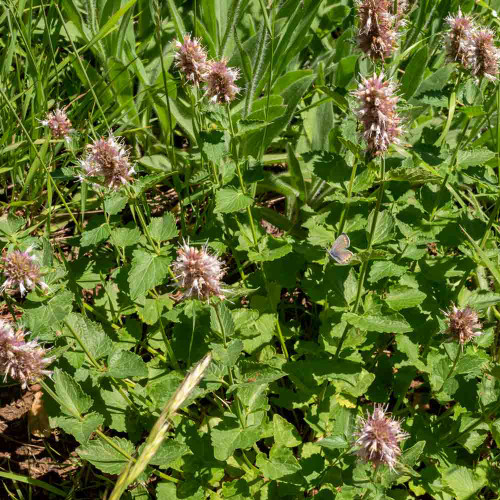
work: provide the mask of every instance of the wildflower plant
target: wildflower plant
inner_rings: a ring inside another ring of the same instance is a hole
[[[334,1],[117,2],[98,2],[56,2],[41,11],[27,3],[21,17],[8,7],[0,25],[2,45],[0,208],[0,316],[0,428],[6,488],[26,498],[45,498],[48,493],[76,499],[82,490],[94,498],[333,498],[337,499],[495,498],[500,490],[500,312],[500,271],[498,267],[500,199],[498,56],[494,2],[372,0]],[[5,419],[11,408],[31,410],[40,411],[40,389],[53,436],[48,447],[30,447],[53,481],[49,486],[23,458],[26,418]],[[64,474],[62,457],[72,456],[73,485]],[[72,102],[67,116],[59,103]],[[71,149],[62,145],[71,136]]]

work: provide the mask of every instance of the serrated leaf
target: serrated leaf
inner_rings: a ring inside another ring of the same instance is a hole
[[[208,132],[204,131],[200,131],[201,147],[202,153],[206,160],[210,161],[215,164],[218,165],[227,153],[227,148],[224,139],[224,133],[216,130],[212,130]]]
[[[486,148],[479,148],[474,150],[462,151],[458,151],[457,162],[459,166],[464,167],[482,165],[488,161],[495,157],[495,153]]]
[[[279,414],[275,413],[273,416],[273,433],[275,442],[289,448],[297,446],[301,444],[302,440],[296,428]]]
[[[426,68],[426,66],[428,55],[428,48],[426,44],[413,55],[405,70],[401,83],[401,89],[405,99],[411,98],[421,83],[423,79]]]
[[[353,313],[345,313],[342,317],[343,319],[353,326],[368,331],[373,331],[381,333],[404,333],[414,331],[401,314],[391,314],[393,315],[386,314],[378,316],[370,315],[365,315],[361,316]]]
[[[292,246],[286,241],[271,237],[266,237],[263,243],[259,243],[259,252],[251,250],[248,253],[249,258],[254,262],[266,262],[278,259],[292,252]]]
[[[189,447],[184,443],[183,443],[170,439],[163,442],[153,457],[149,461],[152,465],[156,465],[164,467],[167,467],[174,462],[186,454],[190,453]],[[137,453],[139,457],[145,445],[145,442],[139,449]]]
[[[434,173],[419,167],[413,167],[409,168],[401,167],[390,170],[387,175],[387,179],[393,181],[408,182],[411,184],[423,184],[427,183],[432,182],[436,183],[442,181],[442,178]]]
[[[299,472],[301,468],[291,449],[285,447],[285,446],[275,443],[271,449],[268,460],[261,454],[257,455],[256,465],[266,478],[274,480]]]
[[[79,384],[71,377],[60,369],[56,368],[55,367],[53,376],[55,392],[58,397],[62,400],[61,410],[65,412],[68,415],[75,417],[84,413],[92,406],[92,398],[83,392]]]
[[[232,187],[229,187],[218,190],[216,194],[216,205],[215,212],[222,213],[231,213],[240,211],[252,205],[254,200],[249,196],[242,193],[242,191]]]
[[[98,413],[93,412],[84,416],[83,421],[72,417],[61,417],[57,418],[57,425],[67,433],[73,435],[77,441],[82,444],[87,443],[91,435],[98,427],[104,423],[104,417]]]
[[[406,267],[394,263],[390,261],[379,261],[372,264],[368,278],[369,283],[374,283],[384,278],[389,277],[398,277],[403,275],[407,271]]]
[[[178,236],[178,232],[174,216],[170,213],[166,213],[161,217],[156,217],[152,218],[150,223],[148,227],[150,232],[151,237],[158,242],[163,242]]]
[[[473,498],[476,493],[487,484],[487,479],[485,470],[482,468],[476,467],[476,471],[463,466],[452,466],[447,470],[443,476],[444,481],[451,489],[455,494],[457,500],[467,500]]]
[[[81,237],[80,244],[83,247],[94,246],[105,241],[109,238],[110,234],[109,225],[102,223],[99,227],[89,230],[83,232]]]
[[[119,474],[129,459],[112,446],[106,442],[97,439],[80,446],[76,451],[82,459],[86,460],[103,472],[111,474]],[[127,439],[116,437],[112,437],[111,439],[115,445],[129,455],[133,455],[135,451],[134,445]]]
[[[105,374],[111,377],[119,378],[138,377],[143,378],[148,376],[148,370],[147,366],[140,356],[132,352],[124,350],[118,350],[111,354],[108,359],[108,370]]]
[[[226,339],[230,337],[234,334],[235,328],[234,322],[231,311],[224,303],[219,303],[214,307],[217,307],[217,311],[213,308],[211,308],[210,317],[212,330],[216,332],[222,339],[225,335]]]
[[[342,449],[349,448],[350,444],[343,435],[335,435],[334,436],[330,436],[322,439],[317,442],[318,445],[329,449]]]
[[[239,419],[231,415],[225,415],[223,420],[215,427],[211,431],[211,439],[214,450],[214,455],[217,460],[225,461],[233,454],[236,449],[246,449],[250,447],[260,438],[261,430],[260,425],[255,425],[244,428],[240,427]]]
[[[391,214],[387,210],[379,212],[375,229],[374,231],[372,244],[375,245],[381,243],[390,239],[391,238],[394,226],[394,220]],[[371,231],[372,221],[375,213],[373,210],[368,217],[367,226],[368,238],[369,236],[369,231]]]
[[[426,294],[417,289],[402,285],[391,286],[385,300],[385,301],[391,309],[397,311],[408,308],[414,307],[422,303],[426,299]]]
[[[116,245],[123,248],[137,244],[140,241],[141,233],[138,227],[131,228],[123,227],[114,229],[112,235],[112,242]]]
[[[484,290],[477,290],[470,294],[466,300],[466,304],[471,307],[477,310],[481,310],[500,303],[500,294],[495,293]]]
[[[120,192],[116,192],[106,197],[104,201],[104,209],[109,215],[113,215],[117,214],[127,206],[128,199],[125,195]]]
[[[130,272],[128,278],[131,299],[134,300],[143,295],[156,286],[161,285],[168,273],[168,267],[171,259],[166,256],[153,254],[141,249],[136,249],[133,254],[133,258]]]
[[[71,335],[77,334],[83,344],[96,361],[97,360],[108,355],[113,349],[113,343],[111,339],[104,331],[100,324],[93,322],[89,319],[77,313],[72,313],[67,316],[65,323],[70,330]]]

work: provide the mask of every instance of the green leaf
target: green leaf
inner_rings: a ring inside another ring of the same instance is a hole
[[[105,198],[104,203],[104,209],[109,215],[113,215],[117,214],[123,210],[127,204],[128,198],[120,192],[116,192]]]
[[[83,232],[81,237],[80,244],[83,247],[94,246],[107,240],[110,236],[110,232],[109,225],[103,222],[99,227],[89,230]]]
[[[246,449],[252,446],[260,437],[261,431],[261,427],[257,425],[250,426],[246,428],[241,428],[239,421],[235,416],[226,414],[221,422],[211,430],[211,439],[214,450],[214,455],[217,460],[225,461],[233,454],[236,449]]]
[[[174,462],[190,452],[189,447],[184,443],[179,442],[172,439],[168,439],[163,442],[153,457],[148,461],[153,465],[163,466],[163,468],[167,467]],[[145,443],[138,449],[138,456],[140,456],[145,445]]]
[[[235,188],[229,187],[221,189],[216,192],[216,204],[215,213],[231,213],[240,211],[252,205],[254,199]]]
[[[78,313],[72,313],[67,316],[65,323],[70,332],[71,337],[76,333],[85,347],[93,357],[96,360],[106,356],[113,351],[113,343],[111,339],[104,331],[101,325],[92,321]]]
[[[426,44],[415,53],[406,67],[401,83],[401,89],[403,96],[407,99],[411,98],[421,83],[423,79],[427,66],[428,52],[428,48]]]
[[[334,435],[329,437],[324,438],[317,442],[317,444],[323,447],[330,449],[342,449],[349,448],[350,444],[343,435]]]
[[[154,287],[160,285],[164,280],[168,273],[168,267],[171,259],[166,256],[153,254],[142,249],[138,249],[133,252],[133,256],[131,270],[128,277],[128,281],[130,286],[130,295],[132,300],[136,299],[140,296],[145,294]]]
[[[394,226],[394,220],[391,214],[387,211],[381,211],[378,215],[376,226],[374,231],[372,244],[375,245],[381,243],[390,239],[391,238]],[[375,211],[373,210],[370,214],[368,218],[366,229],[369,238],[369,231],[371,231],[373,216],[374,218]]]
[[[249,258],[254,262],[267,262],[279,259],[292,252],[293,248],[287,241],[274,238],[270,236],[266,236],[259,244],[259,252],[251,250],[248,253]]]
[[[303,442],[296,428],[279,414],[275,413],[273,416],[273,433],[275,442],[289,448],[291,448],[299,445]]]
[[[150,223],[148,227],[151,236],[155,241],[160,242],[166,241],[171,239],[177,237],[178,233],[176,222],[174,216],[170,213],[165,213],[162,217],[158,217],[152,218]]]
[[[391,314],[393,315],[385,314],[380,316],[366,315],[362,316],[352,313],[345,313],[342,318],[352,325],[363,330],[369,331],[373,331],[381,333],[404,333],[413,331],[412,327],[411,327],[401,314]]]
[[[258,455],[256,461],[256,465],[266,478],[274,480],[299,472],[301,468],[291,449],[287,448],[281,444],[275,443],[271,449],[269,455],[269,459],[267,459],[261,454]]]
[[[111,474],[120,474],[120,473],[129,460],[125,455],[120,452],[107,442],[96,439],[78,448],[77,452],[82,459],[86,460],[103,472]],[[133,443],[126,439],[117,437],[108,438],[114,443],[114,445],[130,456],[134,455],[135,449]]]
[[[92,406],[92,398],[84,393],[79,384],[70,376],[58,368],[55,368],[53,376],[55,392],[64,404],[60,406],[62,410],[68,415],[75,417],[84,413]]]
[[[202,154],[206,160],[211,162],[217,166],[227,154],[227,147],[225,143],[223,131],[212,130],[208,132],[200,131],[200,138],[202,145]]]
[[[243,342],[239,339],[235,339],[228,343],[228,344],[226,349],[222,344],[210,344],[215,361],[219,361],[225,365],[229,367],[234,366],[240,355],[243,350]]]
[[[111,377],[120,378],[136,377],[143,378],[148,376],[148,370],[147,366],[140,356],[132,352],[124,350],[117,350],[110,355],[108,359],[108,370],[105,374]]]
[[[219,303],[213,308],[211,308],[210,316],[211,318],[211,326],[212,330],[216,332],[222,339],[225,333],[226,339],[234,335],[235,327],[231,311],[225,304]],[[218,307],[216,312],[215,307]]]
[[[374,283],[384,278],[391,277],[399,277],[406,273],[407,269],[405,266],[399,265],[394,263],[390,261],[377,261],[372,264],[368,278],[368,282]]]
[[[414,307],[422,303],[426,299],[426,294],[417,289],[402,285],[397,285],[390,287],[389,291],[385,298],[385,301],[391,309],[397,311],[408,308]]]
[[[481,165],[485,164],[488,161],[495,157],[495,153],[486,148],[481,148],[467,151],[458,151],[457,161],[459,166],[462,167]]]
[[[487,484],[487,478],[485,468],[481,467],[476,467],[474,471],[464,466],[451,466],[445,473],[443,477],[444,482],[455,494],[457,500],[467,500],[475,497],[476,493]]]
[[[131,228],[123,227],[113,229],[112,238],[112,242],[116,245],[123,248],[127,247],[132,246],[138,243],[141,237],[141,233],[138,227]]]
[[[104,417],[98,413],[93,412],[88,414],[81,420],[71,417],[58,417],[56,420],[58,427],[62,428],[65,432],[74,436],[79,443],[83,444],[87,443],[91,435],[98,427],[104,423]]]

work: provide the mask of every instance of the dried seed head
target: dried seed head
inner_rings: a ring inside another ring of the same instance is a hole
[[[53,137],[57,139],[64,138],[68,141],[71,133],[74,132],[71,122],[68,118],[64,110],[58,108],[53,112],[49,112],[44,120],[41,121],[42,125],[48,126],[50,130]]]
[[[115,137],[111,135],[106,139],[102,138],[97,140],[91,145],[87,145],[88,150],[86,155],[80,163],[84,173],[84,177],[103,178],[103,183],[108,187],[115,190],[123,185],[132,181],[132,176],[134,169],[129,160],[129,153],[126,147],[121,142],[119,137]]]
[[[469,61],[472,72],[475,76],[484,77],[491,81],[495,81],[498,74],[499,55],[499,51],[494,44],[494,32],[488,29],[484,29],[475,32],[473,36],[473,49]]]
[[[364,132],[363,136],[368,146],[368,150],[375,155],[383,154],[391,144],[398,144],[402,131],[400,125],[401,119],[397,113],[396,106],[399,98],[395,93],[396,87],[390,80],[384,80],[384,76],[382,72],[378,77],[375,73],[371,78],[367,79],[363,78],[362,82],[359,86],[357,91],[352,92],[352,95],[360,99],[360,105],[356,112],[358,118],[361,122],[363,126]]]
[[[190,246],[184,242],[178,251],[178,256],[176,260],[173,264],[173,269],[179,282],[179,286],[183,291],[183,298],[189,298],[195,296],[203,300],[208,300],[213,296],[224,299],[223,291],[220,281],[225,273],[222,262],[217,259],[217,257],[208,253],[206,245],[199,249]]]
[[[480,336],[483,332],[478,330],[482,327],[477,314],[470,306],[463,309],[458,309],[453,303],[450,311],[444,313],[448,321],[448,327],[445,333],[448,334],[451,341],[457,341],[462,345],[470,341],[475,337]]]
[[[362,0],[358,2],[359,21],[358,44],[361,50],[371,58],[376,59],[385,59],[391,57],[397,45],[397,31],[400,25],[401,16],[392,13],[394,4],[393,0]]]
[[[227,67],[227,61],[223,59],[220,61],[212,61],[209,67],[209,71],[205,80],[207,85],[206,92],[207,97],[213,102],[223,103],[233,101],[240,89],[235,85],[235,81],[239,78],[239,70],[235,68],[231,68]]]
[[[359,448],[354,453],[366,462],[371,461],[375,467],[384,464],[388,465],[390,469],[394,469],[401,452],[399,442],[410,436],[402,430],[400,422],[388,416],[386,412],[388,406],[379,405],[375,405],[372,415],[368,414],[366,419],[360,418],[358,425],[358,430],[355,432],[356,440],[354,444]]]
[[[184,35],[183,44],[179,41],[175,41],[176,52],[175,55],[176,65],[184,76],[196,86],[199,86],[199,83],[204,80],[208,72],[209,65],[207,62],[207,53],[201,45],[199,39],[195,38],[192,39],[188,33]]]
[[[474,50],[474,35],[477,29],[473,20],[470,16],[462,15],[460,8],[456,16],[449,16],[445,19],[449,27],[445,40],[447,57],[450,62],[456,62],[465,68],[470,68],[470,60]]]
[[[0,292],[7,289],[18,288],[22,296],[26,295],[27,290],[33,290],[37,284],[44,290],[48,289],[46,283],[42,280],[40,270],[36,262],[36,258],[30,255],[31,247],[24,252],[18,251],[13,251],[2,257],[2,261],[1,265],[3,274],[6,278],[0,288]]]
[[[27,388],[28,384],[34,382],[38,379],[44,376],[50,376],[51,372],[45,369],[54,359],[50,357],[46,357],[47,350],[43,349],[36,340],[26,342],[24,338],[26,334],[23,330],[19,330],[15,333],[11,326],[0,319],[0,372],[4,374],[4,380],[9,376],[13,379],[18,380],[21,384],[23,388]]]

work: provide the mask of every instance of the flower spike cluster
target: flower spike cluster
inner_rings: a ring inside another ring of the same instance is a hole
[[[183,44],[179,41],[175,42],[176,54],[175,52],[176,65],[188,81],[198,87],[201,82],[206,84],[206,95],[212,103],[226,103],[234,100],[240,89],[234,82],[239,78],[239,70],[236,68],[231,68],[227,66],[227,60],[223,59],[219,61],[208,61],[206,51],[201,45],[199,40],[188,35],[184,35]]]
[[[32,290],[38,285],[44,290],[48,289],[47,284],[42,279],[39,267],[34,256],[30,255],[31,246],[26,251],[22,252],[17,250],[13,251],[2,257],[2,261],[1,266],[3,274],[6,279],[0,287],[1,293],[5,290],[18,288],[22,297],[28,290]]]
[[[478,27],[471,16],[463,15],[460,8],[456,16],[449,16],[445,19],[449,27],[446,37],[446,45],[447,57],[450,62],[456,62],[477,77],[483,77],[491,81],[495,81],[499,72],[498,68],[500,56],[500,52],[496,47],[494,43],[494,34],[491,30]]]
[[[80,162],[84,177],[98,178],[102,178],[105,186],[116,190],[123,185],[131,182],[134,169],[130,162],[129,153],[118,137],[112,135],[105,139],[103,138],[95,140],[93,144],[87,146],[88,152]]]
[[[398,5],[397,12],[393,14],[394,0],[360,0],[358,4],[359,21],[358,44],[361,50],[371,58],[383,60],[392,56],[397,46],[398,30],[403,24],[402,18],[407,4]]]
[[[53,112],[49,112],[44,120],[41,121],[42,125],[48,126],[50,130],[53,137],[57,139],[63,138],[67,140],[71,139],[70,138],[70,134],[75,131],[73,130],[71,121],[68,118],[64,110],[58,108]]]
[[[195,296],[202,300],[208,300],[212,297],[225,298],[221,286],[221,280],[225,273],[222,262],[215,256],[208,253],[206,244],[200,249],[189,246],[185,241],[182,246],[178,249],[178,256],[176,260],[173,264],[173,269],[179,282],[179,287],[183,292],[183,298],[190,298]]]
[[[399,421],[392,418],[387,415],[387,406],[379,405],[375,405],[372,415],[368,414],[366,419],[360,418],[358,425],[358,430],[355,432],[356,440],[354,444],[359,448],[354,452],[363,460],[372,462],[375,467],[385,463],[390,469],[394,469],[401,452],[399,443],[408,437],[409,435],[401,429],[401,425]]]
[[[4,374],[4,382],[9,375],[12,379],[19,381],[24,389],[31,383],[44,376],[51,376],[51,371],[45,369],[52,362],[54,358],[50,357],[46,357],[47,351],[38,344],[37,340],[33,340],[26,342],[24,337],[27,333],[22,330],[15,332],[11,326],[6,322],[0,320],[0,372]]]
[[[205,50],[201,45],[199,39],[195,38],[192,39],[188,33],[184,35],[183,44],[179,41],[175,41],[176,52],[174,56],[176,61],[176,65],[179,69],[181,73],[185,75],[186,79],[192,82],[195,86],[199,86],[200,82],[204,81],[209,69],[209,65],[207,61],[207,54]]]
[[[367,79],[363,78],[357,90],[351,94],[360,100],[360,104],[356,112],[357,117],[361,121],[364,131],[364,138],[368,146],[368,150],[375,155],[380,155],[386,152],[389,146],[400,142],[399,138],[402,134],[402,129],[400,126],[401,119],[398,114],[396,109],[396,105],[399,99],[395,92],[397,87],[389,80],[384,80],[384,74],[377,75],[375,73],[372,77]]]
[[[477,314],[474,310],[469,307],[462,309],[457,308],[453,303],[452,308],[447,312],[444,313],[448,321],[448,327],[445,333],[449,335],[449,341],[457,341],[461,344],[462,348],[464,344],[470,341],[474,338],[480,336],[484,332],[480,331],[482,327]]]

